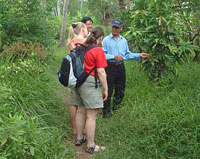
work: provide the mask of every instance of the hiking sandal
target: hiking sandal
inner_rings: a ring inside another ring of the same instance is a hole
[[[84,135],[83,138],[79,140],[76,138],[75,142],[75,146],[81,146],[82,144],[83,143],[87,141],[87,139]]]
[[[97,146],[99,145],[95,145],[91,147],[87,147],[85,151],[88,153],[92,154],[96,152],[100,152],[106,149],[104,148],[106,147]]]

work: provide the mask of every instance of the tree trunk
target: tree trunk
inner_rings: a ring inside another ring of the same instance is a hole
[[[125,4],[124,0],[119,0],[119,6],[121,11],[124,10],[125,10]]]
[[[60,16],[61,14],[60,4],[60,0],[58,0],[57,3],[57,11],[56,9],[57,13],[57,16]]]
[[[126,1],[126,6],[129,11],[131,4],[129,0]]]
[[[108,9],[110,8],[106,8],[105,7],[103,20],[104,26],[107,26],[111,23],[112,19],[112,14],[110,10]]]
[[[58,47],[61,48],[65,48],[65,41],[66,27],[66,15],[69,3],[70,0],[66,0],[64,1],[63,10],[63,14],[62,23],[60,37],[60,42]]]
[[[83,0],[80,0],[80,11],[82,11],[83,5]]]

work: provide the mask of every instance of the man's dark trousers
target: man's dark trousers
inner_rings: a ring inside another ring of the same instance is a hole
[[[105,69],[107,74],[108,92],[108,99],[104,102],[104,106],[103,110],[104,116],[109,114],[110,112],[110,110],[111,98],[114,90],[113,110],[119,109],[118,108],[121,103],[123,99],[125,90],[126,76],[125,67],[123,63],[117,64],[109,64],[108,62],[108,67]]]

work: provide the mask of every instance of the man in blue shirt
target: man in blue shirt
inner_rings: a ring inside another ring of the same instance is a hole
[[[103,49],[105,53],[107,62],[108,62],[108,67],[106,68],[108,87],[108,97],[106,101],[104,102],[103,117],[108,118],[110,114],[110,107],[111,99],[113,92],[115,89],[113,105],[113,111],[117,110],[123,99],[125,90],[126,76],[125,68],[124,64],[124,60],[133,60],[141,58],[145,58],[149,56],[149,54],[143,53],[132,53],[129,49],[128,44],[126,39],[120,35],[120,31],[121,32],[123,28],[123,24],[121,20],[119,19],[114,19],[112,22],[112,33],[103,39]]]

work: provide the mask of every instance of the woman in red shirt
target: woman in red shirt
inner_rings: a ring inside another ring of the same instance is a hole
[[[70,51],[80,44],[83,44],[85,41],[88,35],[88,33],[87,28],[85,24],[81,22],[76,22],[78,23],[74,23],[69,27],[68,42],[68,47]],[[70,120],[74,136],[74,138],[76,138],[77,132],[76,125],[75,121],[77,112],[77,107],[79,106],[79,102],[76,102],[76,99],[74,89],[70,89],[69,104],[70,104],[69,108],[69,112]]]
[[[106,75],[104,68],[107,67],[107,63],[104,52],[103,51],[101,47],[97,47],[90,49],[85,55],[85,60],[84,62],[85,70],[88,74],[94,67],[96,67],[98,83],[98,87],[96,89],[95,84],[95,75],[94,71],[93,71],[83,84],[79,87],[75,89],[75,92],[77,99],[80,98],[83,106],[79,106],[76,117],[77,137],[77,141],[80,142],[80,146],[82,144],[83,138],[83,133],[84,127],[85,127],[87,139],[87,145],[86,152],[91,153],[98,152],[105,149],[105,147],[103,147],[96,145],[95,144],[94,140],[96,124],[96,118],[98,113],[98,109],[103,108],[103,101],[107,100],[108,92],[108,88],[107,84]],[[88,47],[95,44],[96,45],[101,46],[102,40],[104,35],[103,30],[99,27],[97,27],[92,30],[90,36],[85,40],[87,41],[83,44]]]

